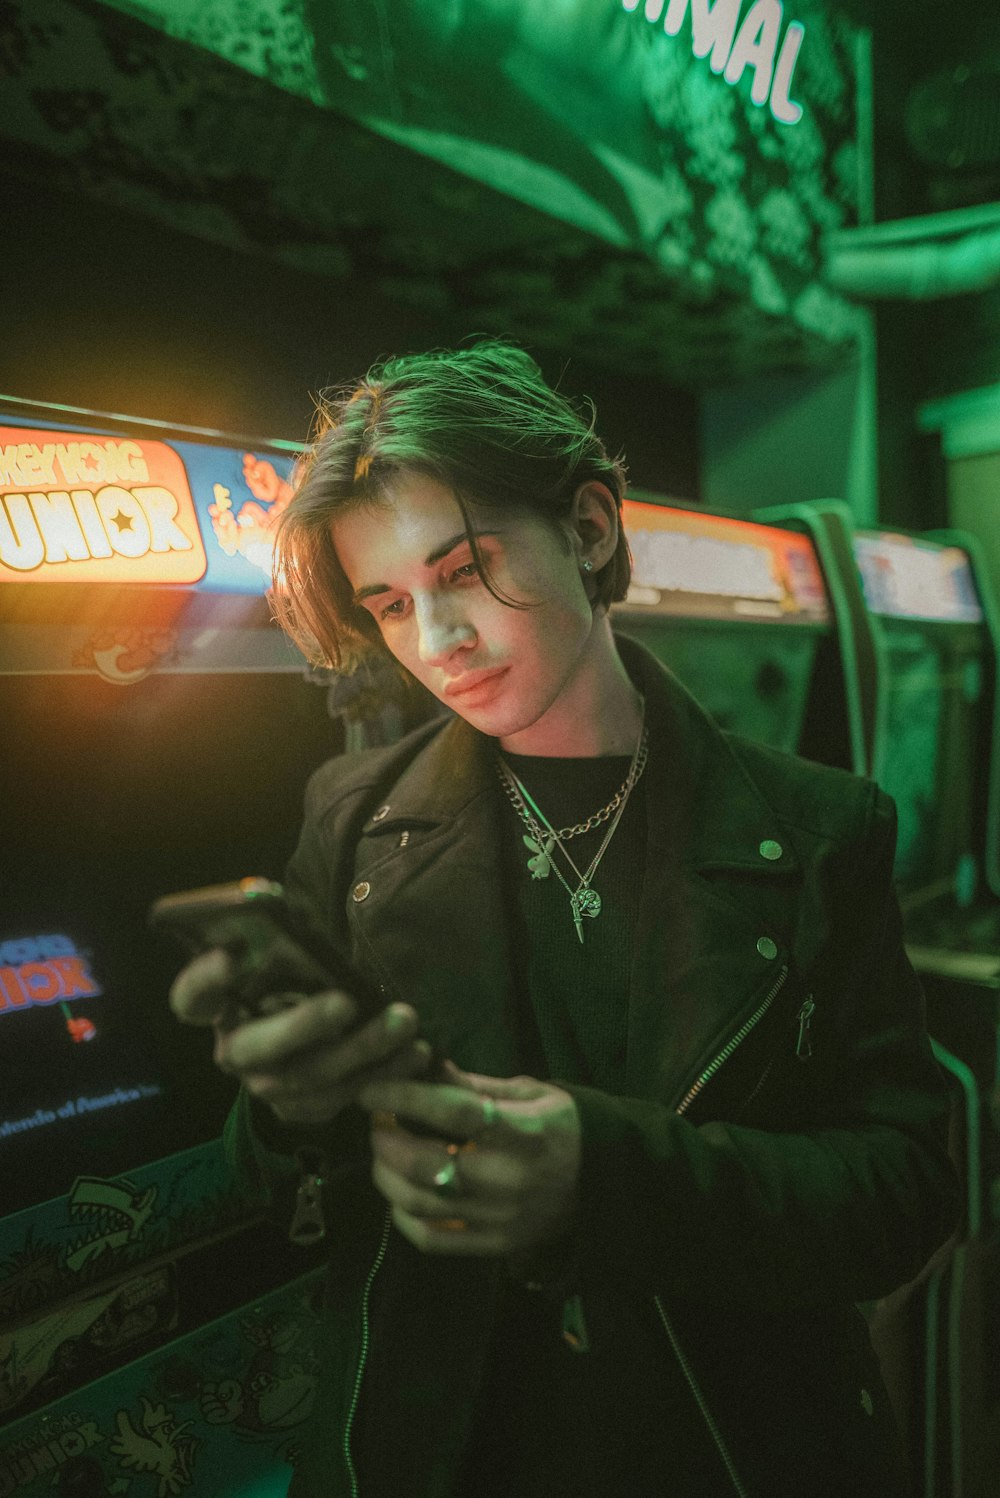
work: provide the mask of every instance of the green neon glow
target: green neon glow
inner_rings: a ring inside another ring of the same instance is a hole
[[[789,22],[782,37],[783,7],[779,0],[754,0],[740,24],[741,0],[673,0],[669,0],[664,16],[664,0],[644,0],[643,15],[653,25],[662,19],[665,33],[672,36],[678,35],[690,8],[693,56],[698,59],[708,58],[711,70],[732,86],[738,85],[746,69],[752,69],[751,99],[759,108],[768,103],[774,118],[782,124],[795,124],[802,118],[802,106],[791,98],[792,79],[806,30],[800,22]],[[635,12],[643,0],[621,0],[623,10]]]

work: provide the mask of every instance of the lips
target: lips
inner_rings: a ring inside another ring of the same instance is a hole
[[[444,695],[449,701],[455,700],[461,701],[478,697],[487,693],[494,683],[498,683],[500,678],[506,674],[508,666],[489,670],[466,673],[452,682],[445,688]]]

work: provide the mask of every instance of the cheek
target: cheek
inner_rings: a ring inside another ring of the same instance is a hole
[[[544,693],[561,684],[573,668],[586,644],[591,624],[589,608],[585,619],[564,600],[557,605],[551,604],[542,609],[518,616],[518,623],[507,639],[510,649],[529,669],[527,678]]]

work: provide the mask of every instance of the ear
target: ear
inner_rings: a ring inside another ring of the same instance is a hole
[[[614,556],[618,543],[620,528],[620,516],[615,498],[608,486],[596,479],[581,484],[574,493],[571,511],[567,518],[572,542],[579,565],[588,559],[593,565],[593,573],[597,573]]]

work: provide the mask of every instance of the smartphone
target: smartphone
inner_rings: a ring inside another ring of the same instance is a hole
[[[336,988],[348,993],[359,1006],[359,1023],[364,1023],[387,1005],[388,1001],[373,983],[360,974],[314,922],[290,905],[282,884],[262,877],[247,877],[234,882],[166,895],[153,902],[148,916],[152,929],[169,933],[191,956],[214,947],[224,948],[235,960],[234,994],[250,1013],[260,1014],[276,1006],[265,1001],[309,994]]]

